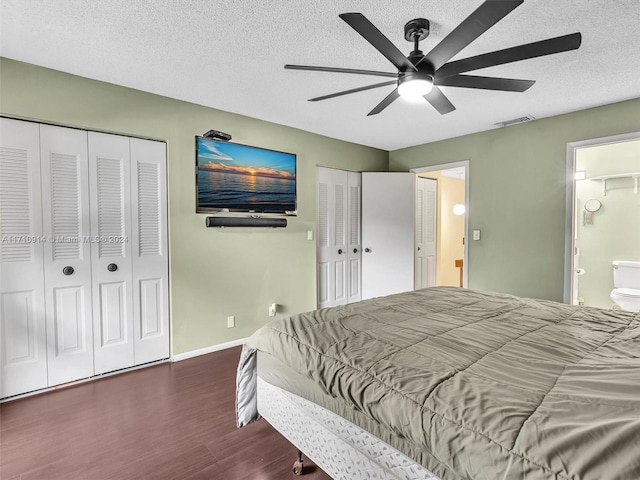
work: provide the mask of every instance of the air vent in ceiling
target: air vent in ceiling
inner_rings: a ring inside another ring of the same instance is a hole
[[[501,122],[495,123],[494,125],[498,127],[504,127],[516,124],[527,122],[535,119],[536,118],[530,115],[527,115],[513,119]]]

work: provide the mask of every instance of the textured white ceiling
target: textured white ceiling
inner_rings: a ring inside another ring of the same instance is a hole
[[[527,0],[453,59],[465,57],[579,31],[584,37],[579,50],[486,69],[481,74],[536,80],[536,84],[525,93],[497,92],[448,87],[442,88],[458,110],[442,117],[426,102],[415,104],[399,99],[378,116],[365,116],[394,87],[386,87],[319,102],[307,102],[308,98],[386,80],[379,77],[283,70],[284,63],[395,71],[394,66],[337,16],[344,12],[361,12],[407,55],[412,47],[403,37],[403,24],[416,17],[427,17],[432,23],[431,35],[420,46],[426,53],[483,2],[479,0],[367,0],[339,1],[249,0],[0,0],[1,56],[290,126],[339,139],[390,150],[491,129],[496,123],[525,115],[541,118],[633,98],[640,97],[640,0]]]

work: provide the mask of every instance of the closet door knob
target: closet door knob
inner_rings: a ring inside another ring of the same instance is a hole
[[[358,252],[357,248],[354,248],[353,251],[354,255],[355,254]]]
[[[107,270],[110,272],[115,272],[118,268],[118,267],[115,263],[111,263],[107,266]]]
[[[366,248],[363,250],[367,253],[370,253],[371,251],[371,249],[370,248]]]
[[[342,254],[343,252],[343,250],[342,249],[338,249],[338,254]]]
[[[70,266],[65,266],[62,270],[63,274],[66,275],[70,275],[74,273],[74,268]]]

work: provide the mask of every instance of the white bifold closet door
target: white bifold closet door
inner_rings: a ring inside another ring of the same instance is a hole
[[[88,132],[89,156],[89,176],[91,188],[91,251],[93,271],[92,281],[93,301],[93,342],[95,375],[128,367],[134,365],[133,318],[133,278],[131,224],[131,170],[129,138],[120,136],[92,132]]]
[[[165,143],[2,118],[0,126],[0,326],[1,398],[11,396],[169,357],[168,276],[166,170],[166,148]]]
[[[100,241],[92,243],[94,354],[95,373],[98,374],[145,363],[169,357],[168,328],[168,279],[166,190],[165,147],[164,143],[93,132],[89,132],[89,164],[91,192],[91,224],[92,238]]]
[[[361,227],[360,223],[361,197],[361,173],[351,172],[328,168],[318,167],[318,199],[317,268],[318,296],[318,307],[321,308],[355,302],[361,300]]]
[[[166,143],[130,138],[131,162],[131,181],[132,189],[131,202],[133,221],[131,236],[133,267],[134,361],[134,365],[138,365],[170,357],[169,333],[168,254],[168,241],[166,175]]]
[[[348,208],[348,249],[347,253],[348,261],[348,303],[353,303],[362,300],[362,228],[361,223],[362,197],[361,192],[362,178],[362,174],[358,172],[347,172],[348,176],[348,196],[347,200]]]
[[[2,367],[0,373],[0,398],[47,387],[47,347],[46,343],[43,262],[44,247],[42,225],[39,125],[0,118],[0,363]]]
[[[54,385],[92,376],[94,372],[91,277],[92,271],[91,259],[89,193],[86,131],[45,125],[40,125],[40,133],[42,186],[44,249],[44,271],[47,333],[48,385]]]

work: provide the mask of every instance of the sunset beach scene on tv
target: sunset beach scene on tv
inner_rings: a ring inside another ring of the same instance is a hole
[[[213,212],[222,210],[282,214],[294,212],[296,208],[296,155],[238,144],[230,143],[196,136],[197,186],[197,213]]]

